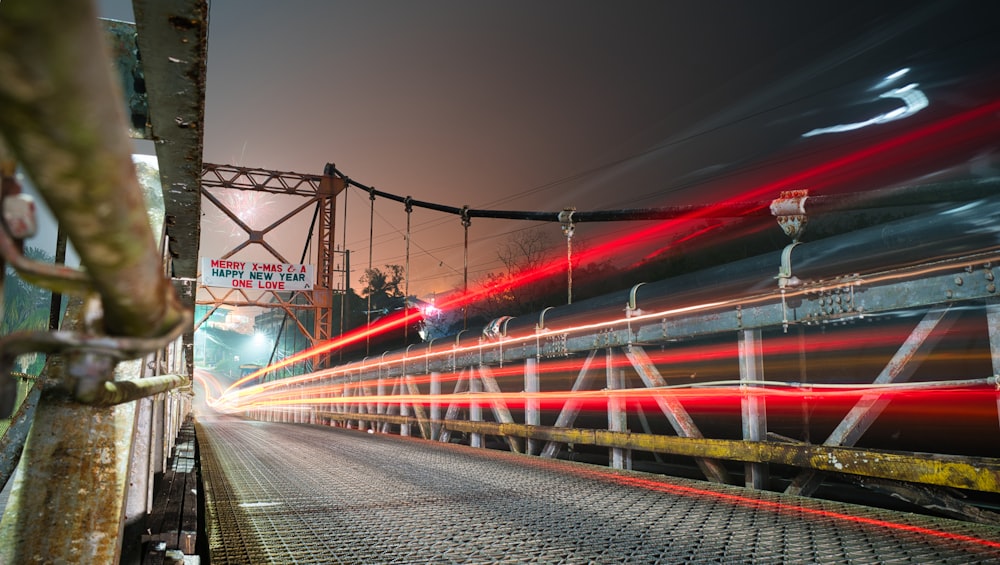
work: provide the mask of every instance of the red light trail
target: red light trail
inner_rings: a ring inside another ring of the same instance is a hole
[[[750,508],[767,510],[777,513],[831,519],[900,532],[964,543],[972,544],[980,550],[992,552],[1000,549],[1000,542],[913,525],[819,509],[704,489],[661,482],[649,479],[593,470],[580,470],[575,473],[604,481],[608,481],[632,487],[685,497],[708,498]]]
[[[934,148],[913,145],[919,142],[933,141],[936,147],[994,133],[998,125],[990,121],[970,132],[958,129],[1000,110],[999,100],[875,144],[850,154],[762,185],[719,203],[719,208],[768,196],[785,189],[806,186],[813,192],[865,175],[873,168],[900,164],[909,160],[918,159]],[[309,358],[318,356],[398,328],[415,320],[419,315],[418,310],[410,313],[393,315],[370,327],[357,329],[339,338],[316,346],[257,371],[235,382],[227,392],[276,370]],[[635,246],[652,240],[665,239],[678,232],[682,225],[712,215],[709,210],[694,211],[682,218],[664,221],[643,230],[617,238],[584,251],[576,257],[581,263],[611,257]],[[463,294],[455,293],[438,301],[437,306],[442,309],[457,309],[478,301],[488,293],[494,293],[529,284],[560,273],[566,267],[560,258],[549,262],[535,269],[510,277],[501,284]],[[689,235],[685,240],[704,235],[718,228],[722,224],[713,224]]]

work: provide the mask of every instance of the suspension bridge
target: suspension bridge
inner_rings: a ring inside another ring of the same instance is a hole
[[[770,563],[1000,563],[1000,301],[1000,178],[917,182],[858,193],[824,193],[832,165],[863,169],[892,158],[901,145],[996,134],[997,103],[978,106],[910,131],[906,137],[859,147],[833,164],[802,171],[710,205],[540,212],[436,203],[376,189],[331,164],[311,174],[202,162],[208,6],[200,0],[136,1],[136,24],[101,23],[86,9],[55,21],[50,11],[9,0],[0,9],[0,37],[12,39],[0,59],[12,78],[0,82],[3,181],[4,217],[0,250],[12,274],[49,292],[54,316],[48,327],[0,336],[0,388],[7,425],[0,445],[5,507],[0,529],[0,562],[185,563]],[[367,197],[370,227],[378,206],[401,207],[406,215],[402,303],[375,316],[370,301],[359,326],[350,324],[351,257],[336,229],[351,191]],[[778,231],[781,244],[755,255],[717,261],[650,280],[622,279],[613,292],[587,293],[574,268],[622,253],[632,245],[695,240],[735,225]],[[409,300],[413,208],[429,210],[453,220],[463,241],[462,283],[432,304],[453,317],[447,329],[424,339],[415,328],[431,314],[427,303]],[[547,221],[566,241],[550,259],[485,285],[469,278],[469,232],[473,220]],[[61,234],[80,254],[81,269],[30,260],[21,249],[38,218],[23,194],[15,163],[53,211]],[[163,200],[163,226],[153,229],[132,164],[130,137],[154,140]],[[477,302],[552,280],[559,299],[536,310],[474,313]],[[802,236],[838,212],[906,211],[813,240]],[[646,221],[626,235],[574,249],[574,234],[582,223]],[[287,205],[264,224],[242,215],[231,193],[279,195]],[[236,238],[217,238],[200,219],[208,211],[226,221]],[[18,360],[35,353],[47,356],[40,374],[22,373]],[[270,327],[273,338],[261,344],[243,326]],[[93,56],[111,38],[112,62]],[[52,87],[73,96],[45,97]]]

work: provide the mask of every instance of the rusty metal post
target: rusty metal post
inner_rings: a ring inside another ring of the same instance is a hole
[[[538,364],[538,359],[533,357],[525,358],[524,375],[524,389],[528,397],[525,403],[525,414],[524,416],[526,425],[538,426],[541,422],[540,413],[540,401],[537,395],[540,391],[540,382]],[[525,443],[525,453],[529,455],[533,455],[539,451],[539,444],[538,440],[529,438]]]
[[[986,302],[986,311],[987,323],[992,364],[992,368],[995,375],[1000,375],[1000,300],[992,299]],[[1000,417],[1000,385],[998,385],[997,396],[997,405],[998,417]]]
[[[111,335],[154,336],[163,334],[180,321],[183,312],[171,283],[163,274],[160,256],[148,219],[141,188],[135,176],[120,89],[108,63],[107,46],[93,5],[73,0],[9,0],[0,5],[0,67],[5,70],[0,86],[0,133],[32,179],[77,250],[93,284],[103,299],[106,328]]]
[[[760,329],[748,329],[739,332],[738,343],[741,389],[741,411],[742,433],[744,441],[761,442],[766,441],[767,429],[766,405],[764,397],[755,394],[753,381],[763,380],[763,358],[762,337]],[[769,480],[768,466],[764,463],[745,463],[745,487],[753,489],[762,490],[767,488]]]
[[[624,372],[615,368],[614,357],[614,352],[612,348],[607,348],[605,366],[607,390],[610,392],[607,409],[608,430],[612,432],[628,432],[626,403],[622,397],[615,395],[613,391],[626,388]],[[632,457],[631,450],[613,446],[609,451],[611,467],[617,469],[632,469]]]
[[[469,405],[469,420],[473,422],[483,422],[482,405],[477,398],[483,391],[482,382],[479,377],[478,372],[474,370],[470,372],[469,381],[470,404]],[[484,447],[484,434],[477,432],[471,433],[470,447]]]
[[[4,69],[0,87],[0,132],[39,190],[80,255],[91,284],[103,300],[102,328],[114,336],[151,337],[166,334],[184,320],[184,311],[169,280],[164,275],[161,256],[148,221],[142,191],[135,176],[119,86],[110,71],[105,40],[92,5],[74,0],[9,0],[0,4],[0,68]],[[134,402],[108,407],[82,405],[57,389],[43,390],[0,530],[0,563],[50,562],[61,563],[118,563],[121,553],[121,539],[136,418]],[[113,375],[122,381],[140,375],[141,359],[117,364]],[[43,376],[60,376],[62,358],[51,358]],[[115,383],[112,397],[131,396]],[[67,323],[81,325],[81,320],[68,318]]]
[[[45,391],[42,395],[15,480],[0,529],[0,563],[34,563],[40,556],[45,562],[118,563],[121,546],[121,534],[135,419],[135,403],[130,403],[107,407],[97,407],[82,405],[55,391]],[[139,360],[119,364],[118,373],[125,374],[137,372]]]

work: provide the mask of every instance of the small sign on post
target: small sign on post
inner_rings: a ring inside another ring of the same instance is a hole
[[[202,257],[201,262],[201,284],[205,286],[254,290],[291,291],[312,290],[315,283],[315,270],[313,265],[303,264],[265,263],[208,258]]]

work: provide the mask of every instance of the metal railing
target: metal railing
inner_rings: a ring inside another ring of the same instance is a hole
[[[26,172],[80,256],[82,270],[35,263],[20,255],[20,235],[9,226],[32,221],[30,206],[6,218],[0,237],[2,256],[25,280],[55,292],[71,295],[65,318],[58,331],[21,333],[0,337],[0,380],[6,413],[10,411],[11,369],[18,354],[41,352],[47,355],[46,364],[4,438],[4,483],[19,458],[20,463],[0,528],[0,562],[18,563],[39,559],[52,562],[117,563],[129,549],[130,532],[150,508],[154,474],[163,471],[178,429],[191,407],[190,375],[185,373],[183,335],[191,333],[191,311],[181,302],[169,275],[170,255],[163,237],[154,237],[131,159],[132,147],[120,89],[107,53],[107,41],[92,3],[12,0],[0,5],[0,64],[6,71],[0,83],[0,158],[9,170],[15,160]],[[4,178],[4,200],[15,198],[16,182],[12,174]]]
[[[607,447],[606,464],[627,469],[641,452],[643,466],[675,461],[695,463],[706,480],[747,485],[807,495],[815,493],[825,477],[860,484],[930,507],[941,506],[951,516],[997,524],[1000,518],[953,497],[948,489],[1000,493],[1000,464],[986,439],[1000,434],[996,410],[1000,397],[1000,309],[995,281],[1000,274],[1000,198],[991,197],[812,243],[798,243],[781,252],[636,287],[629,291],[546,310],[535,316],[507,319],[472,332],[318,372],[244,387],[222,397],[220,408],[263,420],[336,425],[374,432],[413,435],[436,441],[461,441],[480,448],[496,436],[498,448],[545,457],[573,456]],[[905,426],[918,434],[905,449],[893,449],[893,440],[878,438],[891,423],[894,406],[919,396],[958,432],[956,439],[939,433],[943,422],[916,415]],[[977,345],[961,357],[947,350],[956,334]],[[935,374],[935,348],[953,362],[943,377]],[[973,423],[963,419],[974,404],[983,416]],[[774,475],[775,466],[798,468],[794,474]],[[788,397],[803,409],[789,416]],[[970,396],[942,408],[959,391]],[[831,402],[839,408],[823,414]],[[808,346],[812,339],[829,345]]]

